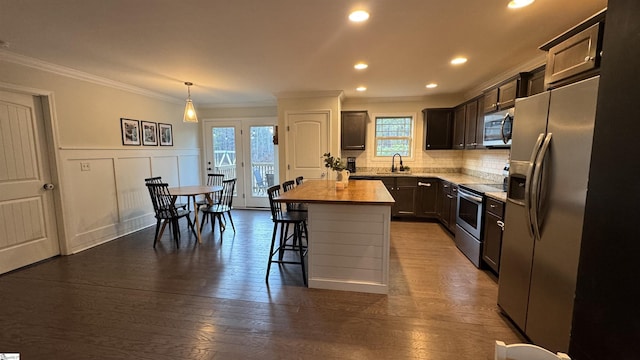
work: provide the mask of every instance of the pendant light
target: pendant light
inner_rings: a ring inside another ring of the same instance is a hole
[[[190,87],[194,84],[190,82],[185,82],[185,84],[188,88],[188,97],[186,100],[186,104],[184,113],[183,122],[196,123],[198,122],[197,116],[195,110],[190,94]]]

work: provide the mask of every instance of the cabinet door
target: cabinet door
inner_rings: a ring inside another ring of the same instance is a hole
[[[502,221],[502,217],[495,215],[489,211],[485,211],[484,243],[483,246],[483,260],[494,272],[499,273],[499,267],[502,239],[503,226]]]
[[[426,130],[425,139],[425,150],[452,149],[453,122],[453,114],[452,109],[424,109],[423,112]]]
[[[448,198],[450,204],[449,209],[449,214],[448,227],[451,232],[455,234],[456,228],[456,224],[457,202],[457,185],[453,184],[451,186],[451,192]]]
[[[465,149],[475,149],[477,144],[476,137],[477,115],[478,111],[477,100],[475,100],[466,104],[465,105]]]
[[[544,79],[545,77],[545,70],[543,66],[542,68],[534,71],[528,81],[527,92],[527,96],[532,96],[545,91]]]
[[[477,109],[478,109],[476,117],[476,129],[475,140],[476,144],[475,149],[484,148],[483,142],[484,136],[484,113],[479,109],[483,109],[484,105],[484,98],[480,97],[477,101],[478,101]]]
[[[396,216],[408,217],[412,217],[416,215],[416,207],[417,179],[412,177],[398,177],[396,180],[396,187],[393,195],[396,202],[394,206],[396,207]]]
[[[504,109],[513,107],[515,104],[515,100],[517,95],[518,85],[518,81],[519,80],[515,79],[511,81],[502,85],[498,89],[498,109]]]
[[[464,149],[465,145],[465,105],[458,106],[454,110],[454,128],[453,149]]]
[[[561,43],[550,48],[547,58],[545,81],[546,84],[553,84],[595,68],[599,66],[599,56],[598,49],[601,45],[599,37],[601,24],[597,23],[589,28],[573,36]]]
[[[439,180],[438,182],[436,198],[436,215],[439,221],[442,222],[443,218],[444,199],[446,199],[446,195],[444,185],[445,187],[446,182],[442,180]]]
[[[498,88],[494,88],[484,93],[484,112],[487,113],[497,111],[498,107]]]
[[[368,113],[365,111],[343,111],[341,114],[341,148],[344,150],[365,150],[366,132],[366,128],[368,120]]]
[[[417,217],[433,218],[437,217],[437,207],[438,185],[439,181],[437,179],[427,178],[418,178],[418,186],[416,204],[417,202]]]

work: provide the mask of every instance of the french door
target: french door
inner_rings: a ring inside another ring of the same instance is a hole
[[[270,186],[279,183],[277,160],[277,148],[273,143],[273,138],[276,119],[264,118],[256,119],[218,120],[205,120],[205,148],[206,173],[220,173],[225,174],[225,178],[237,178],[234,202],[235,207],[269,207],[266,189]]]

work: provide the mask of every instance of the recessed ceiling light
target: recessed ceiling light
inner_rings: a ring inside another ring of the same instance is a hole
[[[361,87],[357,87],[356,90],[360,92],[363,92],[367,90],[368,89],[364,86],[359,86]]]
[[[358,70],[362,70],[368,68],[368,64],[364,63],[360,62],[362,63],[358,63],[354,65],[354,68]]]
[[[520,8],[525,7],[533,3],[536,0],[512,0],[508,3],[508,7],[511,8]]]
[[[425,87],[430,89],[435,88],[439,85],[435,83],[429,83],[431,84],[427,84]]]
[[[451,64],[456,65],[458,65],[463,64],[467,62],[467,58],[463,57],[457,57],[451,60]]]
[[[361,22],[366,21],[369,17],[369,13],[363,10],[359,10],[352,12],[349,16],[349,20],[353,22]]]

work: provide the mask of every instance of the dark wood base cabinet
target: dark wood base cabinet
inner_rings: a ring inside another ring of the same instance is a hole
[[[440,180],[437,203],[438,207],[437,211],[439,220],[450,232],[455,234],[456,222],[457,198],[457,185],[443,180]]]
[[[499,274],[500,259],[502,243],[502,234],[504,230],[504,224],[503,220],[504,214],[504,204],[500,201],[491,198],[487,198],[484,217],[484,236],[483,253],[482,257],[485,263],[497,274]]]

